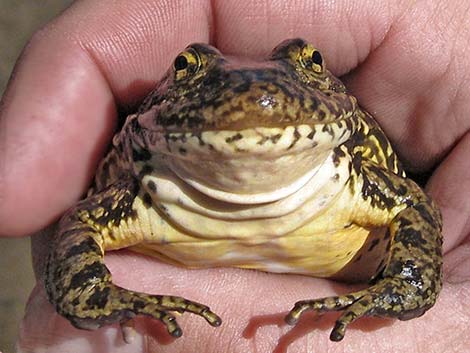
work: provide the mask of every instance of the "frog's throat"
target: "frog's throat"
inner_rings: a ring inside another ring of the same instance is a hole
[[[200,192],[215,199],[235,204],[256,204],[275,201],[293,194],[304,186],[317,172],[318,168],[324,164],[331,152],[351,135],[351,130],[344,124],[340,122],[336,124],[320,125],[304,125],[281,127],[259,127],[236,131],[225,130],[217,131],[208,131],[196,134],[188,133],[174,133],[162,135],[151,144],[157,153],[153,153],[155,160],[151,161],[152,166],[164,165],[185,182]]]
[[[200,192],[208,196],[221,201],[238,204],[258,204],[276,201],[282,199],[295,193],[307,184],[320,169],[321,165],[315,167],[308,171],[303,175],[286,185],[281,186],[274,190],[260,193],[242,194],[217,189],[194,180],[191,177],[184,169],[180,169],[173,165],[171,169],[179,178],[187,183]]]
[[[247,197],[244,204],[242,195],[232,195],[238,202],[222,201],[213,196],[220,196],[216,191],[206,188],[202,191],[196,189],[164,166],[154,170],[152,174],[145,175],[142,179],[143,188],[151,197],[154,205],[159,209],[181,229],[187,234],[200,238],[212,238],[216,239],[229,238],[243,239],[248,238],[278,237],[290,232],[302,226],[318,214],[323,212],[342,191],[348,179],[349,173],[348,167],[349,159],[344,157],[339,163],[335,161],[334,154],[330,153],[324,162],[315,168],[313,173],[303,185],[290,188],[291,194],[279,197],[269,202],[254,204],[251,196]]]

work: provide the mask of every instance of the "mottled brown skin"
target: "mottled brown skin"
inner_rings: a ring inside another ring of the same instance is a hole
[[[385,135],[370,115],[361,109],[339,80],[328,72],[318,51],[299,38],[281,43],[266,62],[244,66],[224,57],[215,48],[201,44],[192,45],[176,58],[174,65],[141,106],[137,114],[131,116],[115,139],[113,148],[101,165],[88,197],[64,215],[47,261],[45,283],[49,299],[59,313],[71,321],[77,328],[92,329],[116,322],[124,322],[136,315],[146,315],[162,321],[173,336],[178,337],[182,332],[170,312],[190,312],[202,316],[213,326],[221,325],[221,319],[205,306],[182,298],[132,292],[114,285],[103,260],[105,250],[138,244],[143,230],[135,226],[138,202],[148,209],[155,207],[148,193],[142,189],[141,179],[152,172],[152,144],[157,133],[167,139],[169,151],[173,132],[190,132],[201,139],[202,132],[213,130],[240,130],[257,126],[276,127],[305,124],[324,124],[323,129],[334,137],[338,130],[352,132],[351,138],[335,148],[335,163],[350,155],[348,187],[351,195],[359,194],[364,212],[354,219],[344,221],[365,227],[376,226],[386,227],[386,232],[370,241],[364,251],[355,257],[355,262],[371,253],[382,244],[386,252],[371,277],[371,287],[347,295],[297,302],[286,318],[288,324],[295,324],[304,311],[313,310],[317,312],[343,311],[330,336],[335,342],[343,339],[347,325],[360,317],[369,315],[398,318],[404,320],[420,316],[434,304],[441,288],[442,246],[440,213],[429,197],[412,181],[406,177]],[[255,98],[261,93],[272,104],[269,112],[261,109]],[[143,127],[138,117],[150,112],[153,119]],[[226,143],[243,138],[241,134],[235,133]],[[240,112],[251,112],[240,119]],[[151,190],[156,187],[150,183],[146,185]],[[293,146],[298,139],[294,133]],[[188,153],[182,148],[179,153]]]

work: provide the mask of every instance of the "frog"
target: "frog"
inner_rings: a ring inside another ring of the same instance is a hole
[[[216,47],[201,43],[191,44],[176,56],[173,63],[136,111],[128,116],[114,137],[109,150],[99,165],[92,185],[86,197],[68,210],[59,221],[46,261],[44,281],[47,297],[58,313],[79,329],[93,330],[116,323],[124,325],[137,316],[145,315],[161,322],[172,337],[180,337],[183,333],[174,315],[189,312],[203,318],[213,327],[221,325],[222,319],[206,305],[179,296],[143,293],[126,289],[115,284],[104,260],[105,252],[126,248],[174,265],[190,268],[231,267],[366,283],[366,288],[325,298],[299,299],[285,317],[286,324],[295,325],[305,312],[341,312],[330,334],[331,341],[342,341],[349,324],[362,317],[374,316],[407,320],[421,316],[434,305],[442,286],[442,218],[438,207],[419,185],[409,178],[381,127],[349,92],[344,84],[328,70],[322,54],[314,45],[301,38],[282,40],[265,60],[223,55]]]

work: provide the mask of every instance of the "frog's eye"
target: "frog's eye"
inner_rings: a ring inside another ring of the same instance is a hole
[[[312,46],[311,45],[307,45],[301,50],[300,54],[299,61],[303,68],[308,70],[312,70],[314,72],[319,74],[323,73],[325,69],[323,59],[321,53]]]
[[[196,73],[199,69],[201,65],[201,60],[197,52],[194,49],[190,48],[183,52],[176,57],[173,64],[173,68],[175,73],[176,80],[184,79],[191,76]]]

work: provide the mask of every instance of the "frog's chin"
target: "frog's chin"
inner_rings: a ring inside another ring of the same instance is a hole
[[[169,167],[179,178],[200,192],[212,198],[222,201],[237,204],[258,204],[272,202],[285,198],[297,192],[305,186],[317,173],[321,166],[326,163],[322,162],[308,170],[297,178],[292,180],[291,176],[276,175],[267,170],[260,170],[253,165],[249,169],[249,165],[245,166],[245,172],[238,175],[237,180],[241,188],[245,189],[252,188],[251,192],[247,192],[241,193],[237,190],[231,190],[226,187],[223,189],[217,188],[206,182],[202,182],[195,179],[187,169],[179,168],[177,164],[170,164]],[[261,186],[268,191],[256,192]],[[232,188],[235,181],[230,179],[229,184]],[[221,175],[216,182],[220,184]],[[288,181],[286,182],[281,182],[280,178]],[[264,180],[265,184],[258,184]]]
[[[329,125],[302,125],[282,127],[259,127],[234,131],[227,130],[215,131],[207,131],[195,134],[189,133],[170,133],[159,139],[160,142],[154,145],[161,156],[165,165],[182,180],[201,192],[216,199],[233,203],[253,204],[276,201],[294,193],[306,184],[335,149],[350,136],[351,132],[329,123]]]

